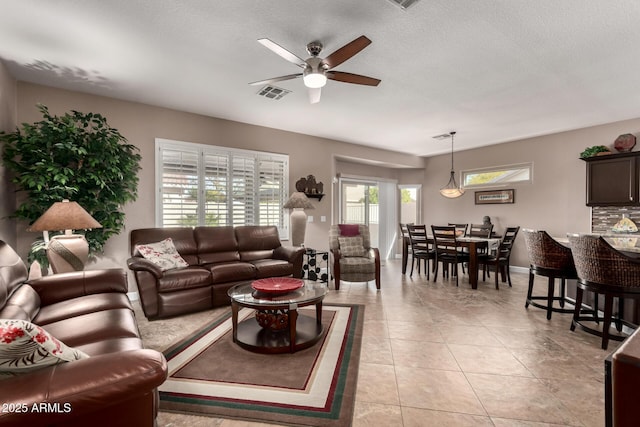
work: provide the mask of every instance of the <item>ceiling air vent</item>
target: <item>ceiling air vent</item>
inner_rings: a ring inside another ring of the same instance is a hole
[[[418,0],[388,0],[390,1],[394,4],[398,6],[402,9],[405,10],[412,6],[413,4],[417,3]]]
[[[262,88],[258,93],[258,95],[271,99],[276,100],[280,99],[292,91],[269,85]]]

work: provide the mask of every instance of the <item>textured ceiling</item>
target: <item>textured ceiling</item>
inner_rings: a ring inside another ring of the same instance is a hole
[[[15,0],[0,2],[0,57],[14,76],[20,80],[133,101],[424,156],[448,152],[449,144],[430,137],[456,129],[456,151],[614,121],[640,117],[640,0],[421,0],[405,12],[388,0],[214,0],[173,1],[167,0],[61,0],[55,1]],[[321,103],[310,105],[301,78],[276,84],[292,92],[277,102],[256,95],[260,88],[247,83],[300,71],[256,41],[264,36],[306,59],[305,44],[317,39],[324,44],[323,57],[361,35],[366,35],[373,44],[335,69],[382,79],[378,88],[330,81],[323,89]]]

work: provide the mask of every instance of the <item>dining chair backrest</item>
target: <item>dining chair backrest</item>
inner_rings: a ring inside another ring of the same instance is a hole
[[[493,230],[493,224],[470,224],[468,230],[467,235],[471,237],[475,237],[490,238]]]
[[[448,226],[454,226],[458,236],[465,236],[466,234],[467,228],[467,224],[461,224],[449,223]]]
[[[413,224],[403,223],[399,223],[400,230],[401,232],[401,236],[408,239],[410,237],[409,235],[408,226]]]
[[[427,230],[425,225],[418,225],[413,224],[407,225],[412,251],[414,252],[422,250],[428,250]]]
[[[453,255],[458,255],[456,232],[457,231],[455,226],[438,226],[432,225],[431,228],[436,251],[438,254]]]
[[[507,227],[505,230],[504,235],[500,244],[498,251],[498,256],[501,258],[509,258],[514,243],[520,229],[519,225],[515,227]]]

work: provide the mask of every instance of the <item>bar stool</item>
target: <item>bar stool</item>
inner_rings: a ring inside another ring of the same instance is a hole
[[[574,309],[564,309],[565,302],[572,302],[565,297],[566,279],[578,279],[572,255],[571,249],[554,240],[546,231],[523,229],[522,231],[530,260],[529,283],[525,308],[530,305],[547,310],[547,319],[551,320],[552,312],[567,313],[573,313]],[[548,277],[548,290],[546,296],[532,295],[535,275]],[[555,279],[560,279],[560,287],[559,296],[555,296]],[[559,303],[559,307],[554,307],[555,300]],[[546,304],[534,302],[545,300]]]
[[[626,335],[611,333],[610,329],[612,318],[616,324],[618,332],[622,331],[622,324],[636,330],[637,326],[622,319],[624,297],[640,299],[640,260],[627,256],[614,248],[600,236],[572,234],[568,236],[578,276],[576,302],[572,323],[570,328],[573,332],[577,326],[589,333],[602,337],[601,349],[607,349],[609,339],[620,341],[625,339]],[[599,316],[594,306],[595,314],[586,316],[581,308],[584,290],[604,295],[605,299],[603,316]],[[602,320],[602,328],[597,329],[586,325],[587,321],[598,323]],[[614,317],[613,308],[613,298],[618,298],[618,314]]]

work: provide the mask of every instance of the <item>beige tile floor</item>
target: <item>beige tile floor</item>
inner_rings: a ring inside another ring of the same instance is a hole
[[[401,275],[399,261],[386,262],[382,269],[382,290],[377,292],[373,283],[342,284],[340,291],[330,291],[325,301],[365,304],[365,327],[353,426],[438,426],[582,426],[595,427],[604,425],[604,393],[603,360],[618,344],[612,343],[608,351],[600,350],[599,339],[586,333],[569,331],[570,315],[555,313],[548,322],[543,311],[532,307],[524,309],[527,274],[512,273],[513,288],[505,284],[495,291],[493,281],[481,282],[478,290],[471,290],[465,275],[457,289],[453,280],[428,281],[415,273],[413,278]],[[211,318],[211,311],[148,323],[142,315],[138,315],[143,338],[148,347],[161,349]],[[164,427],[190,426],[255,427],[263,424],[173,414],[160,412],[157,425]],[[540,291],[545,292],[544,280],[539,280]]]

